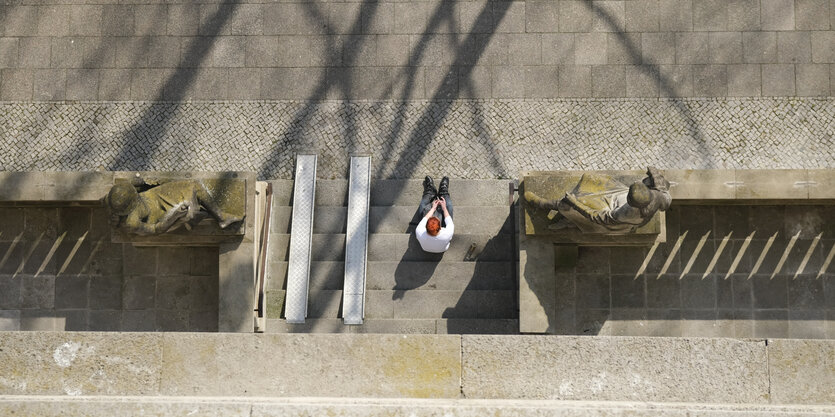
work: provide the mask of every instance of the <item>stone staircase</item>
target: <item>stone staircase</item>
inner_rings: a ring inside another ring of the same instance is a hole
[[[508,180],[451,180],[450,190],[454,205],[456,232],[449,250],[443,255],[422,252],[412,232],[418,221],[416,210],[422,190],[421,180],[372,180],[365,314],[364,325],[349,326],[342,324],[341,313],[347,206],[347,179],[317,180],[314,215],[308,310],[308,318],[302,326],[285,323],[283,313],[292,208],[293,181],[273,180],[273,202],[267,282],[267,332],[358,333],[518,333],[517,283],[515,274],[512,212],[508,202]]]

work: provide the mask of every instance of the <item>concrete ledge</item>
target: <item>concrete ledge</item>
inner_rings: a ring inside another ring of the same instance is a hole
[[[769,395],[766,343],[759,340],[606,337],[471,336],[463,338],[462,348],[463,366],[463,392],[467,398],[512,398],[625,401],[629,400],[722,403],[768,403]]]
[[[35,401],[42,395],[140,396],[144,397],[171,396],[413,398],[539,400],[677,402],[708,404],[743,404],[761,409],[770,404],[835,404],[833,392],[835,341],[779,340],[753,340],[689,338],[438,335],[344,335],[140,333],[0,332],[0,395],[29,396]]]
[[[835,404],[835,340],[806,340],[777,339],[769,340],[768,349],[772,401],[776,403],[826,404]]]
[[[632,417],[651,416],[773,416],[820,416],[835,413],[835,406],[760,405],[636,402],[533,400],[426,399],[408,399],[396,398],[370,399],[305,397],[301,398],[179,397],[115,397],[0,396],[0,413],[5,415],[70,416],[83,416],[87,417],[127,415],[256,417],[330,415],[349,416],[428,416],[451,415],[463,417],[491,415],[514,416],[628,416]]]

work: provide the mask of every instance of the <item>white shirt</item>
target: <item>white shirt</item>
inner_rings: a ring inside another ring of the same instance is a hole
[[[416,237],[421,246],[424,251],[432,253],[442,253],[449,249],[450,242],[454,233],[454,224],[451,216],[445,218],[443,222],[446,226],[441,228],[436,236],[432,236],[427,232],[426,225],[428,218],[424,217],[417,226],[415,230]]]

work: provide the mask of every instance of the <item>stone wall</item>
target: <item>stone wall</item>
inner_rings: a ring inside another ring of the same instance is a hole
[[[88,401],[104,395],[130,402],[153,398],[170,401],[174,398],[213,397],[220,402],[262,397],[331,397],[350,404],[353,398],[400,398],[500,399],[591,401],[626,401],[668,403],[762,405],[819,405],[818,414],[831,413],[835,392],[835,373],[831,360],[835,350],[834,341],[694,338],[677,338],[445,335],[269,335],[36,332],[0,332],[0,396],[15,401],[57,400],[78,395]],[[754,408],[751,415],[776,414]]]
[[[129,244],[111,244],[107,210],[96,207],[18,207],[0,209],[0,330],[218,331],[218,249],[205,247],[168,247],[136,248]]]
[[[835,254],[835,209],[830,206],[684,206],[674,204],[667,213],[667,242],[653,247],[580,247],[576,265],[556,265],[556,310],[549,324],[559,334],[599,335],[803,338],[835,338],[835,276],[830,265]]]

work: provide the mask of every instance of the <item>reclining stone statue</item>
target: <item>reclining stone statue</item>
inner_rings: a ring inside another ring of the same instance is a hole
[[[559,213],[556,222],[549,227],[555,229],[576,227],[585,233],[629,233],[648,223],[657,212],[667,210],[672,202],[669,192],[669,183],[658,170],[648,166],[647,177],[628,186],[608,176],[591,173],[585,173],[571,192],[567,192],[560,200],[547,200],[529,191],[525,192],[524,197],[528,204],[537,208],[555,210]]]
[[[203,219],[210,215],[218,221],[219,227],[223,229],[234,223],[243,220],[244,216],[237,216],[224,212],[203,182],[196,180],[175,180],[152,186],[143,182],[138,187],[144,191],[138,191],[135,185],[125,182],[115,184],[106,196],[105,201],[110,210],[114,227],[123,226],[128,233],[140,235],[151,235],[164,233],[184,226],[189,230]]]

